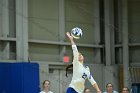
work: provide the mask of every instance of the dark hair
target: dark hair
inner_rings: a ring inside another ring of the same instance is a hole
[[[128,89],[126,90],[129,91],[129,88],[127,87],[122,87],[124,88]]]
[[[73,64],[71,64],[67,66],[66,69],[66,78],[67,76],[68,78],[67,73],[70,68],[73,68]]]
[[[84,93],[87,91],[85,90],[91,90],[89,88],[85,88],[84,91]]]
[[[50,85],[50,81],[48,80],[44,80],[42,84],[42,85],[44,89],[44,85],[46,81],[48,81]]]
[[[113,84],[112,83],[107,83],[106,85],[106,89],[107,88],[109,84],[111,84],[113,88]]]

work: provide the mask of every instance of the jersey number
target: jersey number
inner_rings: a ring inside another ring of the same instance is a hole
[[[88,74],[83,73],[82,78],[85,79],[86,79],[87,75]]]

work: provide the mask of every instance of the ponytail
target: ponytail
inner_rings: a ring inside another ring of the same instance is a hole
[[[66,78],[67,76],[68,78],[67,73],[69,69],[69,68],[73,68],[73,64],[71,64],[67,66],[66,69]]]

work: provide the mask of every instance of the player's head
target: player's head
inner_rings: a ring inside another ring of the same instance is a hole
[[[43,89],[49,89],[50,87],[50,81],[48,80],[44,80],[43,85]]]
[[[106,85],[107,91],[112,91],[113,90],[113,86],[112,83],[107,83]]]
[[[124,87],[122,91],[122,93],[129,93],[129,88],[128,87]]]
[[[84,57],[79,51],[78,59],[82,64],[84,61]]]
[[[90,89],[86,88],[84,89],[84,93],[91,93]]]

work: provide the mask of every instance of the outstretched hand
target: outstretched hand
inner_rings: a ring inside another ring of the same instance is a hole
[[[67,33],[66,31],[66,34],[70,40],[73,40],[73,38],[68,31]]]
[[[66,34],[70,40],[72,45],[75,45],[75,43],[72,36],[71,36],[69,32],[66,32]]]

